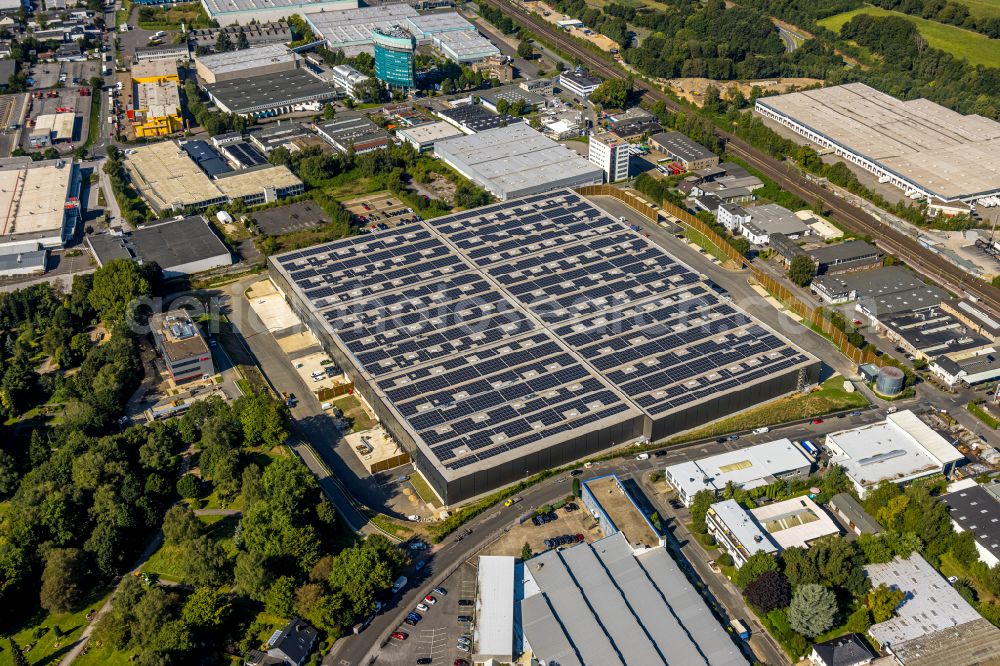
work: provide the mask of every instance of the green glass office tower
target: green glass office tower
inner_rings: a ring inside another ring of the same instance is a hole
[[[386,29],[373,29],[372,34],[374,42],[374,53],[376,78],[392,87],[410,89],[415,88],[415,51],[416,41],[412,34],[400,26],[393,26]]]

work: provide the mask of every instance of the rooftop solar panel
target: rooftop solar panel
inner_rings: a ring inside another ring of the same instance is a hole
[[[389,231],[339,240],[271,258],[362,371],[443,468],[455,471],[552,439],[644,413],[653,418],[782,372],[816,362],[710,290],[694,272],[575,193],[565,189],[398,227]]]

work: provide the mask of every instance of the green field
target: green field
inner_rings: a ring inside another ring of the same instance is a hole
[[[1000,16],[1000,0],[957,0],[958,3],[966,6],[974,17],[978,18]]]
[[[948,25],[874,7],[865,7],[859,9],[831,16],[818,22],[822,26],[836,32],[857,14],[864,13],[877,16],[898,16],[914,22],[918,30],[930,46],[952,54],[973,64],[991,67],[1000,67],[1000,40],[995,40],[978,33]],[[977,0],[984,5],[989,5],[1000,12],[1000,0]]]

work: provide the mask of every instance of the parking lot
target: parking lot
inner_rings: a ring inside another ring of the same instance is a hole
[[[80,94],[81,86],[71,86],[44,92],[40,91],[33,93],[33,98],[29,100],[29,111],[25,122],[28,126],[41,115],[63,113],[70,111],[75,114],[72,141],[52,145],[58,150],[67,151],[86,141],[89,121],[91,99],[89,88],[84,88],[84,95]],[[21,147],[26,150],[34,150],[29,144],[30,127],[26,127],[22,134]]]
[[[330,223],[330,219],[316,203],[311,201],[302,201],[283,206],[253,212],[252,217],[262,233],[273,236],[322,227]]]
[[[353,219],[357,220],[364,225],[384,225],[391,228],[406,220],[412,219],[413,211],[396,195],[389,193],[381,193],[367,196],[348,201],[343,204],[351,214]]]
[[[472,639],[474,622],[459,622],[458,618],[463,615],[474,619],[477,569],[467,561],[440,586],[449,593],[443,596],[431,592],[437,603],[428,606],[427,612],[416,611],[424,618],[415,626],[401,624],[397,631],[407,634],[406,640],[391,638],[382,648],[377,660],[378,664],[401,664],[412,665],[422,658],[429,658],[432,666],[452,666],[456,659],[462,658],[471,663],[471,652],[460,651],[457,645],[457,637],[465,635]],[[460,600],[471,600],[471,605],[459,605]]]
[[[82,62],[57,62],[51,63],[39,62],[31,68],[29,75],[34,81],[32,85],[32,90],[41,90],[51,88],[57,85],[62,74],[67,74],[64,84],[67,88],[77,85],[86,85],[91,77],[100,75],[100,63],[94,59]]]
[[[576,510],[569,510],[565,507],[559,509],[554,512],[558,519],[536,526],[530,519],[514,527],[499,540],[487,549],[484,553],[490,555],[521,556],[523,545],[527,542],[533,553],[537,554],[550,549],[545,540],[567,535],[571,536],[582,534],[585,542],[595,541],[603,536],[597,522],[586,509],[579,500],[573,500],[572,504],[576,506]],[[574,544],[554,546],[557,548],[569,546]]]

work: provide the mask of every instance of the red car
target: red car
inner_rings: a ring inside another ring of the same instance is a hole
[[[812,420],[812,424],[821,424],[824,422],[823,419],[819,418],[816,418]]]
[[[398,640],[403,641],[407,640],[408,634],[404,632],[398,631],[391,633],[391,637]]]
[[[575,536],[577,543],[582,543],[584,540],[584,535],[579,533],[578,532]]]
[[[469,662],[468,661],[464,659],[459,658],[454,660],[453,665],[454,666],[469,666]]]

